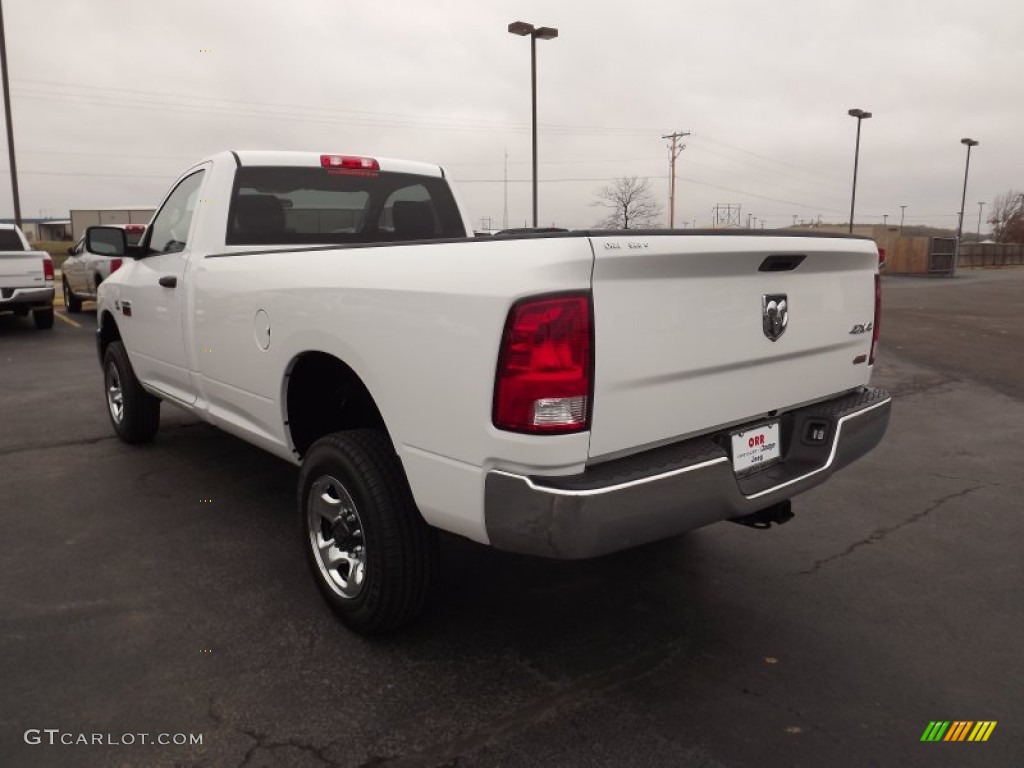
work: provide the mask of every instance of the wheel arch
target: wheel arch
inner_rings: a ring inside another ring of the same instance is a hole
[[[115,341],[121,341],[121,335],[115,319],[112,313],[108,310],[103,310],[97,320],[97,350],[101,366],[108,346]]]
[[[353,368],[335,355],[318,351],[305,351],[294,356],[286,367],[282,396],[285,424],[292,449],[300,460],[316,440],[334,432],[353,429],[378,429],[393,440],[381,410],[366,384]]]

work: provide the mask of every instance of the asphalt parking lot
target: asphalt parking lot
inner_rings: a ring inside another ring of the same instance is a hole
[[[795,520],[768,533],[722,523],[670,541],[592,561],[567,564],[506,555],[454,538],[444,539],[442,584],[424,620],[411,629],[375,642],[353,636],[331,617],[305,571],[294,497],[297,469],[165,406],[161,433],[153,446],[130,448],[115,439],[107,421],[89,311],[39,333],[26,318],[0,317],[0,582],[0,765],[7,766],[837,766],[1019,766],[1024,764],[1024,521],[1024,269],[966,271],[953,280],[885,278],[882,352],[874,381],[897,394],[889,435],[875,453],[794,502]],[[201,733],[201,746],[25,744],[29,728],[75,734]],[[922,732],[932,720],[998,721],[986,743],[921,743]]]

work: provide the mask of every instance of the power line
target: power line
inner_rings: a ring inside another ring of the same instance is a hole
[[[142,95],[146,97],[111,95],[100,93],[74,93],[18,87],[14,89],[21,98],[82,104],[97,104],[122,108],[173,107],[186,112],[246,116],[281,117],[296,120],[295,109],[312,114],[297,118],[302,122],[331,122],[364,123],[372,125],[406,125],[429,126],[441,129],[522,132],[530,128],[529,124],[467,117],[426,116],[407,113],[376,112],[307,105],[252,101],[111,87],[91,86],[19,79],[18,82]],[[604,126],[582,126],[555,124],[540,124],[546,133],[585,134],[614,137],[647,135],[643,130]],[[350,116],[348,120],[341,120],[340,116]],[[188,102],[212,102],[206,104]]]

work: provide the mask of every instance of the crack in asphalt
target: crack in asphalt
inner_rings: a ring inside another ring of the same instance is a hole
[[[1002,488],[1024,489],[1024,486],[1017,485],[1010,483],[1001,483],[983,480],[977,478],[949,475],[932,471],[931,475],[938,478],[963,482],[975,483],[983,487]]]
[[[238,768],[244,768],[256,754],[260,750],[265,750],[271,752],[278,749],[287,748],[294,748],[314,757],[325,765],[333,768],[337,768],[342,765],[323,754],[337,742],[333,741],[323,747],[316,747],[293,738],[283,741],[269,741],[267,734],[235,727],[235,731],[252,739],[256,742],[245,754]]]
[[[953,384],[961,383],[962,380],[954,377],[945,377],[937,380],[919,381],[912,381],[908,383],[888,387],[888,391],[895,397],[903,398],[920,394],[934,390],[938,390]]]
[[[459,758],[510,736],[549,717],[561,709],[581,704],[586,700],[628,683],[636,681],[655,673],[675,658],[682,650],[681,643],[670,643],[657,650],[644,652],[623,663],[606,670],[586,675],[564,686],[558,691],[538,699],[483,727],[462,736],[417,750],[409,754],[390,757],[374,757],[362,763],[360,768],[383,766],[390,768],[439,768],[456,764]]]
[[[32,443],[0,449],[0,456],[7,456],[34,451],[77,446],[94,445],[101,442],[120,439],[116,434],[97,437],[82,438],[71,440]],[[163,432],[174,432],[199,426],[200,422],[195,424],[183,424],[161,428]]]
[[[337,740],[333,741],[322,747],[316,747],[293,738],[282,741],[269,741],[269,735],[258,731],[232,726],[223,715],[216,711],[215,698],[211,696],[208,704],[207,715],[218,728],[223,726],[254,741],[242,758],[239,768],[249,765],[254,756],[262,749],[272,753],[275,749],[294,748],[312,756],[325,765],[335,768],[341,764],[329,758],[325,753],[335,744]]]
[[[799,575],[811,575],[830,562],[846,557],[860,547],[871,544],[884,539],[889,535],[926,517],[953,499],[966,496],[985,487],[985,484],[978,484],[946,495],[933,502],[929,507],[907,518],[898,524],[888,528],[878,528],[867,537],[852,544],[840,553],[822,559],[815,562],[810,569],[795,572]]]
[[[0,449],[0,456],[5,456],[25,452],[46,449],[77,446],[92,445],[109,440],[117,439],[117,435],[110,435],[101,437],[88,438],[66,441],[47,442],[33,443],[25,445],[8,448]]]

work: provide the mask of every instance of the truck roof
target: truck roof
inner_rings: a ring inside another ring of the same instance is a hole
[[[444,173],[441,167],[434,164],[369,155],[340,151],[336,148],[331,148],[321,151],[287,151],[245,150],[231,151],[240,166],[321,167],[321,157],[328,154],[361,157],[371,157],[377,161],[382,172],[404,173],[443,178]]]

